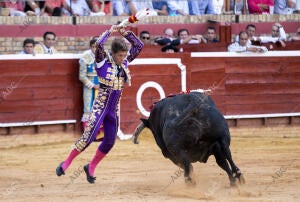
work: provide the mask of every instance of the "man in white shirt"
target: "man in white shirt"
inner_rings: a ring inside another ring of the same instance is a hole
[[[287,37],[285,31],[283,27],[280,23],[275,23],[272,27],[272,32],[271,36],[261,36],[259,37],[259,41],[262,43],[267,43],[271,42],[274,43],[279,42],[283,48],[285,45],[284,41],[288,40],[287,39]]]
[[[249,38],[247,32],[243,31],[239,33],[239,41],[233,43],[228,46],[228,51],[231,52],[236,52],[240,53],[243,52],[252,52],[263,53],[268,51],[268,49],[266,47],[262,46],[255,46],[247,43]]]
[[[256,41],[258,41],[258,37],[255,36],[256,32],[256,26],[253,24],[248,24],[246,27],[245,33],[246,31],[248,35],[248,39],[247,44],[250,45]],[[239,40],[239,35],[237,35],[235,39],[236,42],[240,41]]]

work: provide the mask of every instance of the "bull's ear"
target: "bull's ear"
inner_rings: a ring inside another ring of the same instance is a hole
[[[150,126],[150,124],[148,120],[146,119],[141,118],[140,120],[142,121],[145,126],[149,128]]]

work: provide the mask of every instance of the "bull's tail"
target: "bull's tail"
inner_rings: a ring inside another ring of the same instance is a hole
[[[132,139],[133,143],[137,144],[139,143],[138,141],[138,137],[144,128],[146,127],[143,120],[142,121],[137,127],[134,133],[133,134]]]

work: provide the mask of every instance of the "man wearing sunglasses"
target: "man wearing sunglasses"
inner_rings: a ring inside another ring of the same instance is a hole
[[[143,31],[141,31],[139,37],[141,41],[142,41],[144,45],[149,44],[151,44],[151,39],[150,32],[145,30]]]

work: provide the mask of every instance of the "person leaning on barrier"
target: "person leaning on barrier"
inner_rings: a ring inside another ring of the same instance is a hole
[[[263,53],[268,51],[268,49],[266,47],[262,46],[257,46],[251,45],[247,43],[248,41],[248,36],[247,32],[243,31],[239,33],[239,41],[233,43],[228,46],[228,51],[231,52],[252,52]]]
[[[287,36],[283,27],[280,23],[275,23],[272,27],[272,31],[271,36],[262,36],[258,37],[258,41],[260,41],[262,43],[267,43],[271,42],[274,43],[278,43],[283,47],[287,46],[286,45],[284,41],[288,40],[287,39]]]
[[[162,45],[162,46],[166,45],[170,45],[176,38],[174,35],[174,32],[172,28],[166,28],[163,35],[158,37],[154,39],[154,44],[157,45]]]
[[[292,41],[300,41],[300,26],[297,30],[297,32],[289,39]]]
[[[199,34],[194,35],[190,35],[188,29],[184,28],[178,30],[178,38],[170,43],[175,46],[182,44],[200,44],[201,42],[206,43],[206,39],[201,35]]]
[[[260,43],[259,37],[255,36],[256,32],[256,26],[253,24],[248,24],[246,27],[245,32],[247,32],[248,36],[248,42],[247,42],[250,46],[251,44],[254,45],[260,45],[261,41]],[[239,40],[239,35],[237,35],[235,39],[236,42],[240,41]]]
[[[28,38],[24,40],[23,43],[23,50],[19,53],[22,54],[30,54],[34,55],[35,54],[34,52],[35,42],[32,38]]]

